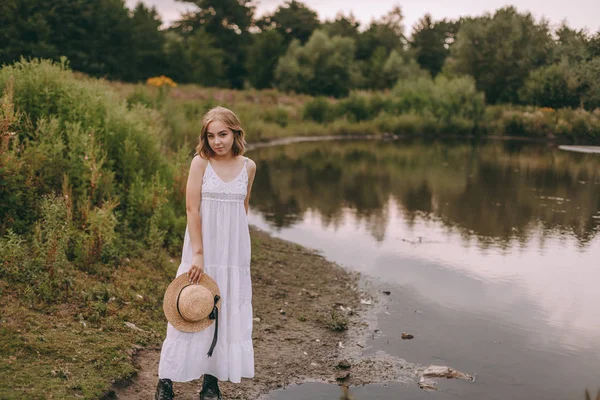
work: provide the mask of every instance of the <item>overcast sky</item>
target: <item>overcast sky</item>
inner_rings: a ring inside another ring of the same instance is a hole
[[[486,12],[490,12],[509,4],[515,5],[520,12],[529,11],[539,20],[542,16],[549,20],[554,27],[565,19],[572,28],[586,28],[592,32],[600,31],[600,0],[520,0],[510,3],[505,0],[406,0],[402,1],[386,0],[304,0],[303,2],[317,12],[321,20],[334,19],[337,12],[342,11],[346,14],[353,12],[363,25],[367,25],[373,18],[377,19],[389,11],[398,3],[401,7],[405,16],[406,33],[410,34],[412,26],[426,13],[430,13],[435,19],[448,18],[453,19],[463,16],[470,16],[480,15]],[[142,0],[146,4],[155,6],[166,24],[178,18],[182,11],[194,8],[188,3],[184,3],[173,0]],[[257,12],[259,16],[274,10],[285,1],[279,0],[262,0],[257,2]],[[132,7],[140,0],[125,0],[128,6]]]

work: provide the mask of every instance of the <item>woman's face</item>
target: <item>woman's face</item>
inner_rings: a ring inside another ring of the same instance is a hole
[[[207,126],[206,133],[208,143],[211,148],[218,156],[222,156],[228,154],[231,150],[234,143],[234,133],[225,125],[219,121],[213,121]]]

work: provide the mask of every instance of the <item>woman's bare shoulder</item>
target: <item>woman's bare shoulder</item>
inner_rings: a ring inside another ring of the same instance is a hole
[[[248,166],[247,167],[249,171],[256,171],[256,169],[257,167],[255,162],[251,159],[247,157],[246,156]]]
[[[190,173],[203,173],[206,168],[208,164],[208,159],[205,158],[197,154],[193,157],[190,168]]]
[[[194,158],[192,158],[192,168],[206,168],[206,167],[208,164],[208,158],[205,158],[198,154],[194,154]]]

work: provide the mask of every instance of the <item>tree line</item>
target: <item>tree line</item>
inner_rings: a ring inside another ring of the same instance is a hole
[[[536,21],[531,14],[509,7],[502,8],[491,14],[454,20],[436,20],[427,14],[406,34],[401,7],[397,6],[380,18],[363,27],[353,15],[338,14],[334,20],[320,21],[316,12],[300,1],[288,0],[273,12],[261,17],[255,15],[255,0],[184,0],[198,6],[164,29],[157,10],[140,3],[128,10],[123,0],[3,0],[0,5],[0,63],[7,64],[24,57],[37,57],[58,60],[65,55],[73,69],[92,75],[131,82],[142,81],[152,76],[166,75],[178,82],[229,88],[277,88],[284,91],[339,97],[347,96],[352,90],[384,90],[397,86],[400,82],[434,78],[439,75],[449,77],[469,75],[490,104],[501,103],[530,104],[554,108],[582,106],[589,109],[600,107],[600,32],[592,33],[571,28],[564,22],[554,30],[546,20]]]

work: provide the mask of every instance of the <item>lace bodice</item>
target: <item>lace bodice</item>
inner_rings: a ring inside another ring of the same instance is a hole
[[[245,158],[243,168],[233,180],[225,183],[217,174],[212,167],[211,163],[209,162],[204,172],[202,188],[202,200],[230,202],[242,202],[246,199],[248,182],[247,165],[248,158]]]

